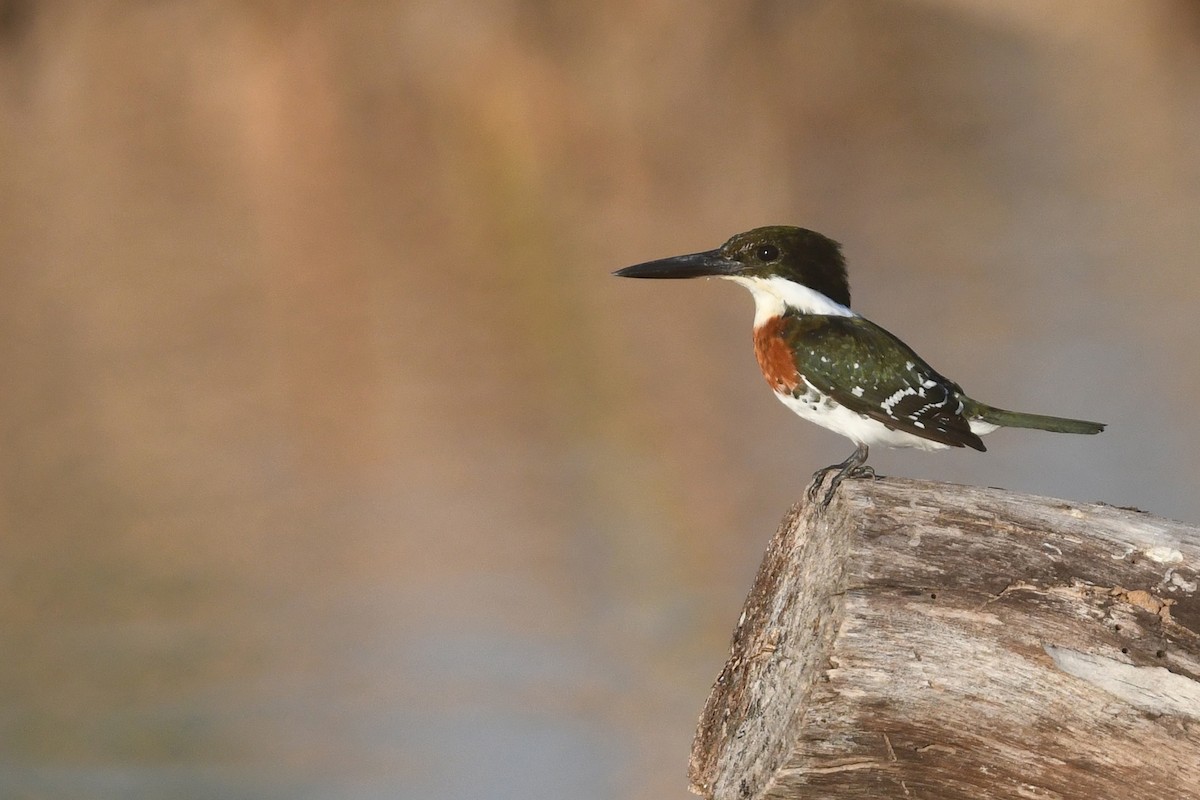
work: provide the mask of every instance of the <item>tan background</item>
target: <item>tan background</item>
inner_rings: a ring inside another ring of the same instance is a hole
[[[802,223],[845,242],[856,307],[901,336],[974,395],[1003,406],[1101,419],[1113,427],[1097,439],[1011,431],[988,437],[989,453],[873,453],[881,473],[933,477],[1146,508],[1192,521],[1200,520],[1200,364],[1200,14],[1192,2],[671,2],[139,2],[0,0],[0,796],[19,798],[682,798],[689,737],[765,540],[812,470],[848,455],[850,443],[795,419],[771,397],[750,355],[750,298],[728,284],[616,281],[608,272],[635,261],[714,247],[732,233],[764,223]]]

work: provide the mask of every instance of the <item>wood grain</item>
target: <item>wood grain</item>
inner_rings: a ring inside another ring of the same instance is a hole
[[[734,634],[731,656],[713,689],[696,733],[690,769],[691,790],[711,798],[1087,798],[1200,797],[1200,529],[1135,511],[1055,500],[997,490],[892,479],[846,481],[828,508],[802,503],[790,510],[768,548]]]

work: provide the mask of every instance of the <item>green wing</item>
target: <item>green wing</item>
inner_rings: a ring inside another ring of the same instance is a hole
[[[888,331],[861,317],[808,315],[787,312],[781,333],[794,352],[797,370],[814,387],[848,409],[874,418],[891,428],[955,447],[968,446],[982,451],[986,449],[964,416],[960,387],[935,371],[909,347]]]

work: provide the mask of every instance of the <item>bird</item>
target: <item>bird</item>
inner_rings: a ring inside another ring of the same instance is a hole
[[[839,243],[813,230],[776,224],[736,234],[717,249],[645,262],[614,271],[618,277],[652,279],[722,278],[748,288],[754,300],[753,344],[758,365],[778,400],[802,418],[850,439],[856,447],[848,459],[815,472],[807,494],[814,502],[825,478],[834,474],[822,503],[827,506],[844,478],[876,475],[866,463],[872,446],[934,450],[966,447],[986,451],[980,437],[1005,426],[1075,434],[1096,434],[1106,429],[1104,423],[1004,410],[968,397],[959,385],[940,374],[901,339],[852,310],[846,263]]]

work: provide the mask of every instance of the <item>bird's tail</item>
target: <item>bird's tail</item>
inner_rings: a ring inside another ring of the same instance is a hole
[[[1105,430],[1106,424],[1089,421],[1010,411],[989,406],[974,400],[971,416],[998,426],[1044,430],[1054,432],[1081,434],[1096,434]]]

